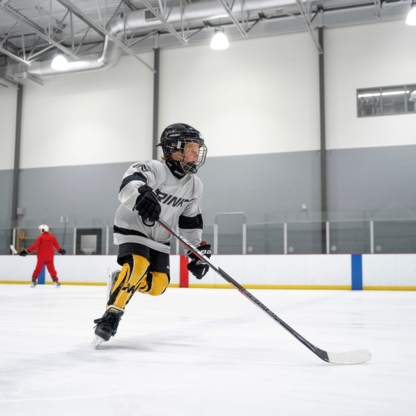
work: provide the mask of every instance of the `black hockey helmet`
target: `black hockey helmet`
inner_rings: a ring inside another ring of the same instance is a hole
[[[179,151],[183,152],[187,143],[199,143],[199,148],[198,157],[196,161],[192,163],[185,163],[178,161],[185,173],[196,173],[199,168],[205,163],[207,151],[207,148],[205,144],[203,135],[197,130],[191,126],[183,123],[176,123],[166,127],[161,136],[159,146],[161,146],[163,151],[164,157],[172,160],[171,154]]]

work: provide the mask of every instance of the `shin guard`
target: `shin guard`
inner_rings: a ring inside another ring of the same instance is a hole
[[[125,307],[139,286],[141,281],[146,275],[150,262],[145,258],[138,255],[132,255],[132,257],[128,262],[124,263],[112,290],[108,303],[108,305],[113,305],[124,310]]]

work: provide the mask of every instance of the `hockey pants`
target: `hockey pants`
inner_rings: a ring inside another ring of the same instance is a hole
[[[40,259],[38,258],[36,267],[33,273],[32,278],[33,279],[37,279],[42,270],[44,265],[46,264],[47,269],[53,281],[58,281],[57,273],[54,267],[54,263],[52,258],[52,260],[48,260]]]
[[[165,273],[154,271],[149,271],[150,262],[144,257],[133,254],[131,259],[124,264],[113,287],[108,301],[108,305],[113,305],[118,307],[124,309],[136,291],[154,296],[158,296],[164,293],[169,283],[169,276]]]

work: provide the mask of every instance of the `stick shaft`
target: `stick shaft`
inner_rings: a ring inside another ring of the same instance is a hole
[[[282,326],[297,339],[320,358],[328,362],[328,357],[325,351],[319,349],[304,338],[281,319],[253,295],[230,276],[220,268],[218,268],[210,262],[210,260],[204,255],[193,245],[161,219],[156,221],[170,234],[176,237],[186,249],[190,251],[209,266],[213,270],[233,286],[253,303],[261,309]]]

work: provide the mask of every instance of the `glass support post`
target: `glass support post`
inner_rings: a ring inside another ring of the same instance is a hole
[[[76,236],[77,230],[75,226],[74,228],[74,232],[73,247],[73,254],[76,255]]]
[[[374,222],[372,221],[370,221],[370,250],[371,254],[374,254]]]

